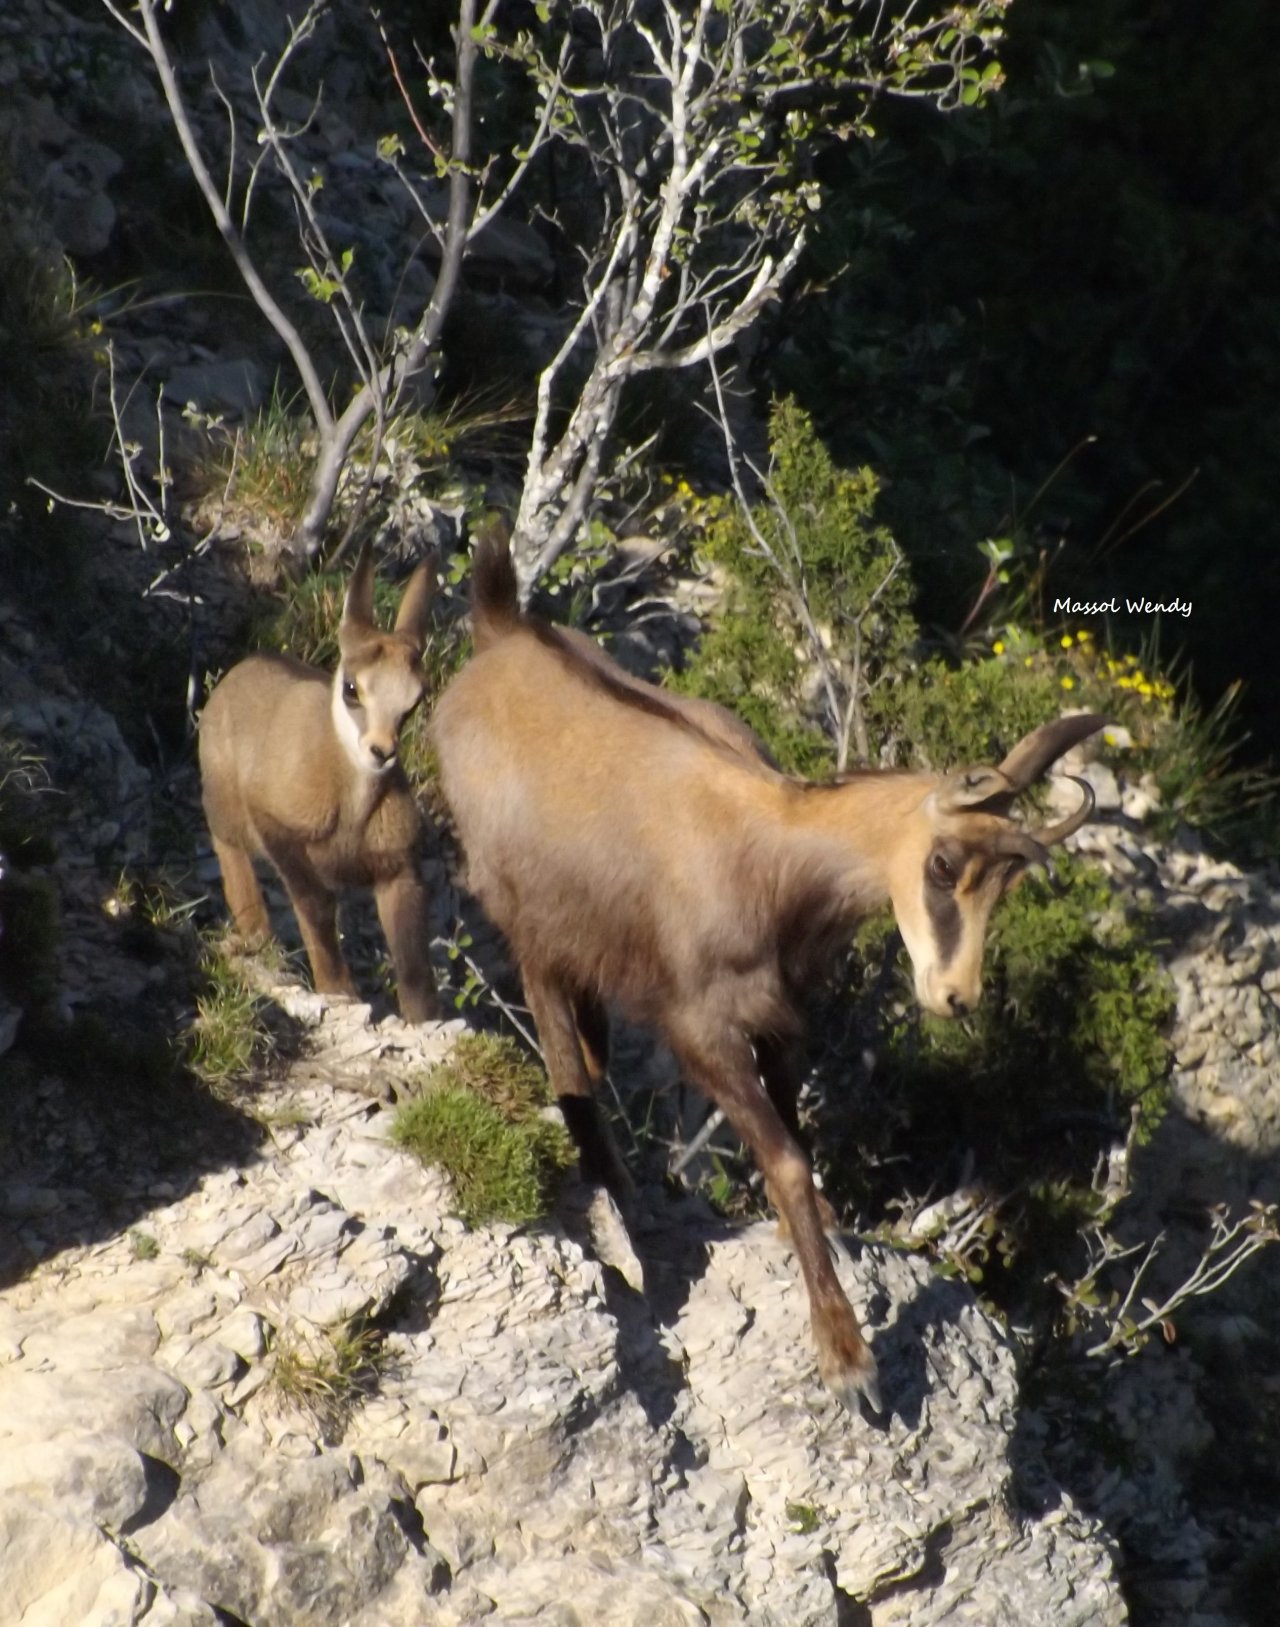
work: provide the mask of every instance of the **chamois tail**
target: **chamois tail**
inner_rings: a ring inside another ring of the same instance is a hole
[[[479,653],[509,635],[520,623],[517,577],[506,532],[498,524],[487,527],[477,538],[472,563],[472,637],[475,650]]]

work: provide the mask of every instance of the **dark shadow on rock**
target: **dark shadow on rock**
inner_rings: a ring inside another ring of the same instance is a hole
[[[140,1454],[144,1475],[144,1499],[140,1508],[127,1520],[121,1524],[119,1534],[123,1537],[129,1536],[160,1518],[177,1498],[181,1485],[181,1476],[168,1464],[148,1454]]]
[[[246,1105],[218,1098],[173,1059],[173,1040],[118,1013],[38,1026],[26,1025],[17,1045],[1,1061],[6,1132],[0,1144],[0,1288],[8,1287],[63,1250],[103,1242],[144,1222],[149,1210],[190,1193],[207,1173],[251,1161],[262,1143],[263,1130]]]
[[[928,1331],[953,1323],[973,1304],[973,1294],[966,1284],[934,1274],[911,1299],[900,1305],[894,1316],[883,1293],[875,1295],[876,1307],[867,1317],[869,1327],[879,1329],[871,1335],[871,1348],[878,1364],[883,1412],[877,1414],[864,1401],[861,1410],[864,1421],[884,1434],[895,1416],[910,1430],[919,1427],[926,1398],[935,1385],[928,1362]],[[893,1316],[887,1326],[883,1325],[886,1313]],[[857,1240],[841,1238],[844,1247]]]

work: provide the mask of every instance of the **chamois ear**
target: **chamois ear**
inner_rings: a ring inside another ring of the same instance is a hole
[[[434,558],[427,558],[418,565],[406,585],[400,604],[395,624],[395,632],[405,634],[421,649],[426,640],[428,619],[437,584],[437,572]]]
[[[362,547],[345,594],[342,621],[345,628],[372,628],[374,624],[374,573],[372,539],[367,539]]]
[[[973,809],[995,802],[995,811],[1001,811],[1001,805],[1010,805],[1017,791],[1000,769],[976,767],[957,771],[949,775],[934,794],[934,805],[940,812],[949,813]]]
[[[998,767],[1016,791],[1023,791],[1039,779],[1049,766],[1081,741],[1106,726],[1110,720],[1100,715],[1086,713],[1062,717],[1045,724],[1033,731],[1014,747]]]

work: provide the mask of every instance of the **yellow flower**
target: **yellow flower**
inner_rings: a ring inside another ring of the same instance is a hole
[[[1091,641],[1091,633],[1087,630],[1080,630],[1076,635],[1077,641],[1083,644],[1087,643]]]
[[[1067,649],[1072,646],[1073,640],[1071,634],[1064,634],[1059,641],[1062,648]]]
[[[1030,668],[1034,663],[1034,659],[1031,655],[1024,657],[1024,667]]]
[[[1060,681],[1062,687],[1066,690],[1072,690],[1075,686],[1075,679],[1069,676],[1064,676]]]
[[[997,639],[992,646],[993,652],[997,656],[1002,655],[1005,651],[1005,645],[1003,641]]]
[[[1149,698],[1154,694],[1153,686],[1148,681],[1143,681],[1138,684],[1139,693],[1143,696]]]

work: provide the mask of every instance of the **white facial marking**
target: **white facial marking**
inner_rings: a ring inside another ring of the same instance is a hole
[[[393,759],[385,763],[378,762],[370,753],[363,743],[357,717],[343,699],[343,675],[341,667],[335,677],[331,693],[331,713],[336,734],[349,760],[356,769],[364,774],[382,774],[389,768]]]

